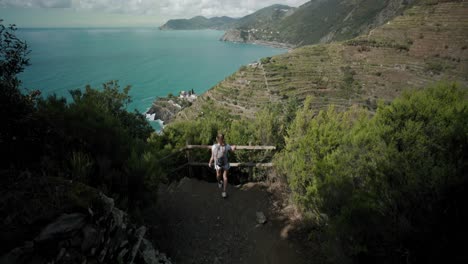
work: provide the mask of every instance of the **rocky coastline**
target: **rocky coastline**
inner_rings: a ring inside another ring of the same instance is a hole
[[[176,105],[172,103],[168,100],[164,98],[158,98],[152,105],[150,109],[146,112],[146,117],[151,121],[155,121],[160,120],[162,124],[163,123],[169,123],[174,119],[176,115],[182,108],[177,107]]]
[[[178,113],[185,108],[192,105],[192,102],[196,100],[198,97],[193,90],[189,91],[190,92],[181,91],[177,97],[171,94],[166,97],[159,97],[154,101],[152,105],[145,114],[147,119],[151,121],[160,121],[161,125],[163,124],[167,124],[173,121]]]

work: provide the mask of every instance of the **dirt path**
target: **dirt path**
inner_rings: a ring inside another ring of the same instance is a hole
[[[239,188],[228,186],[228,199],[221,198],[217,184],[193,179],[184,178],[180,182],[161,189],[159,194],[158,207],[160,222],[156,232],[165,237],[158,247],[169,254],[177,264],[192,263],[220,263],[224,264],[237,263],[254,263],[258,264],[267,263],[311,263],[306,258],[307,251],[299,243],[287,238],[287,232],[290,227],[273,209],[271,196],[262,184],[249,183]],[[256,215],[259,211],[263,212],[268,219],[267,223],[261,225],[256,222]]]

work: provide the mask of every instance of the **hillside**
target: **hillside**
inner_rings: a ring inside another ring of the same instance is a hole
[[[203,105],[212,104],[227,109],[235,115],[250,116],[263,106],[272,102],[284,101],[291,97],[301,100],[310,95],[314,96],[314,104],[316,108],[323,108],[330,104],[334,104],[338,107],[348,107],[354,104],[362,105],[374,109],[379,99],[390,100],[396,97],[405,89],[423,87],[440,80],[456,81],[466,85],[468,80],[468,1],[431,1],[431,5],[425,3],[416,5],[386,24],[373,30],[368,34],[344,42],[306,46],[285,54],[269,58],[264,58],[261,62],[242,67],[235,73],[211,89],[202,96],[190,107],[178,114],[178,120],[195,117],[201,113]]]
[[[277,26],[277,23],[289,15],[292,14],[295,9],[286,5],[276,5],[269,6],[241,18],[219,17],[207,18],[200,16],[194,17],[190,19],[178,19],[170,20],[159,28],[163,30],[186,30],[209,29],[228,30],[226,29],[240,28],[244,29],[253,28],[260,28],[265,31]]]
[[[275,4],[277,5],[272,5],[261,9],[255,12],[240,19],[233,25],[237,28],[245,29],[246,30],[250,28],[261,28],[266,30],[275,28],[279,22],[283,19],[294,13],[294,11],[297,9],[286,5]]]
[[[283,48],[291,48],[294,46],[286,41],[282,41],[277,37],[280,33],[278,30],[282,21],[295,13],[296,9],[285,5],[273,5],[262,9],[250,15],[244,17],[232,25],[220,39],[222,41],[252,43]]]
[[[239,19],[224,16],[220,17],[206,18],[202,16],[197,16],[190,19],[176,19],[170,20],[160,27],[161,30],[189,30],[210,29],[225,30],[225,29],[233,27],[233,24]]]
[[[254,43],[261,41],[279,42],[297,46],[319,43],[325,43],[352,38],[364,33],[368,32],[368,30],[384,23],[399,14],[415,1],[413,0],[386,0],[382,1],[366,0],[313,0],[296,9],[295,11],[284,17],[279,17],[272,23],[264,23],[260,24],[253,22],[249,23],[245,23],[230,30],[222,37],[222,40],[227,41]]]

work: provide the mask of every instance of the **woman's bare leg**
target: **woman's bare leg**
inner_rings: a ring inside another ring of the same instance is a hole
[[[227,182],[228,184],[228,177],[227,179],[228,174],[228,170],[224,170],[223,176],[224,184],[223,183],[224,187],[223,185],[224,189],[224,192],[226,192]]]
[[[216,175],[217,181],[218,183],[221,179],[221,169],[217,170],[216,171]]]

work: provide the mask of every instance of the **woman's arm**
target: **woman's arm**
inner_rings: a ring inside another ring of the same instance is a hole
[[[209,165],[210,169],[212,166],[212,164],[214,160],[214,156],[213,149],[211,149],[211,156],[209,161]]]

